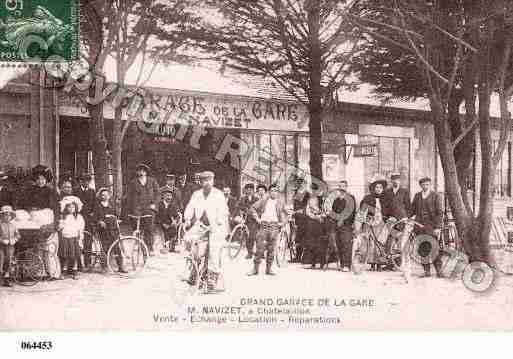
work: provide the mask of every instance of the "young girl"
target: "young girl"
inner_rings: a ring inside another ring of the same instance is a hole
[[[82,205],[81,200],[74,196],[67,196],[62,199],[60,203],[62,218],[59,222],[59,226],[58,228],[61,233],[61,241],[59,249],[61,260],[67,267],[67,274],[71,274],[73,279],[78,279],[78,275],[75,267],[77,264],[77,258],[79,258],[83,247],[83,240],[85,225],[84,219],[80,213]]]
[[[93,225],[96,226],[105,255],[113,242],[119,238],[119,234],[118,227],[115,222],[117,219],[117,209],[114,204],[112,204],[110,199],[111,197],[110,191],[106,188],[100,188],[97,194],[98,201],[94,209],[93,220]],[[127,273],[125,269],[124,269],[122,257],[119,252],[119,248],[116,246],[117,253],[116,258],[119,272],[123,273]],[[107,270],[107,263],[102,263],[103,269]]]

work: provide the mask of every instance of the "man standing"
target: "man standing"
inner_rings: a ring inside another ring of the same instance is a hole
[[[438,238],[440,234],[443,216],[443,209],[442,202],[439,195],[435,192],[431,190],[431,178],[425,177],[419,180],[421,191],[417,193],[414,197],[411,208],[412,215],[415,215],[415,220],[423,225],[423,228],[415,228],[415,235],[428,235],[434,237],[434,242],[438,242]],[[430,253],[433,253],[437,249],[432,249],[430,241],[423,241],[419,247],[419,255],[424,258]],[[433,263],[438,277],[440,277],[441,263],[440,255],[435,257]],[[430,277],[431,273],[430,268],[430,264],[423,264],[424,270],[424,277]]]
[[[220,273],[219,262],[221,251],[226,242],[226,237],[228,233],[228,208],[222,191],[214,187],[214,172],[207,171],[200,174],[200,179],[202,188],[193,193],[190,201],[186,207],[184,212],[185,228],[189,228],[193,225],[188,231],[186,235],[190,240],[198,240],[203,236],[204,232],[199,223],[210,227],[209,255],[208,264],[209,271],[217,277]]]
[[[254,269],[247,274],[251,276],[258,275],[260,262],[264,258],[264,254],[267,253],[266,260],[266,269],[265,273],[268,275],[276,275],[272,270],[272,264],[274,260],[274,253],[281,226],[285,223],[287,217],[284,200],[279,196],[277,184],[272,184],[269,188],[269,194],[265,196],[251,206],[250,211],[259,226],[256,238],[257,242],[256,247],[256,254],[254,260]]]
[[[182,195],[180,189],[177,187],[176,182],[176,178],[174,174],[171,173],[167,173],[165,177],[165,184],[161,190],[162,194],[165,191],[171,191],[172,193],[173,198],[173,202],[177,204],[180,211],[183,212],[183,207],[184,205],[182,199]]]
[[[258,184],[257,187],[257,191],[256,196],[260,199],[264,198],[267,193],[267,187],[263,184]]]
[[[294,218],[297,230],[296,233],[295,243],[296,247],[296,258],[293,260],[296,262],[301,262],[306,242],[306,238],[308,227],[308,222],[306,214],[306,208],[311,195],[307,190],[302,178],[296,178],[296,187],[293,202]]]
[[[330,194],[324,204],[324,210],[328,215],[326,219],[329,243],[332,248],[336,248],[342,271],[347,272],[350,270],[352,262],[353,231],[353,227],[356,211],[356,201],[354,196],[347,192],[348,182],[343,179],[339,184],[338,188]]]
[[[230,218],[234,217],[236,215],[237,205],[237,199],[233,196],[231,194],[231,188],[228,186],[224,186],[223,189],[223,193],[225,197],[229,211]]]
[[[410,193],[409,190],[401,186],[401,176],[398,172],[391,174],[391,180],[392,186],[388,188],[384,191],[383,198],[384,213],[385,218],[394,217],[397,221],[407,217],[411,211]],[[394,236],[388,236],[386,244],[386,249],[389,253],[394,243],[399,239]],[[403,230],[405,224],[401,224],[394,228],[397,230]],[[389,265],[386,269],[393,270],[393,266]]]
[[[94,190],[89,186],[92,178],[90,174],[84,173],[78,178],[79,182],[79,186],[75,189],[73,194],[81,200],[83,205],[81,213],[84,219],[85,223],[85,229],[91,233],[92,233],[91,226],[95,204],[96,199],[96,195]],[[90,237],[87,237],[87,240],[84,240],[84,264],[85,268],[89,268],[91,264],[90,254],[92,250],[92,242]]]
[[[128,190],[128,206],[129,214],[137,216],[148,215],[153,216],[150,218],[142,218],[140,223],[144,241],[148,247],[150,255],[154,255],[153,242],[153,236],[152,231],[154,216],[157,209],[156,205],[157,205],[160,195],[158,182],[154,178],[149,176],[150,168],[144,164],[139,164],[136,168],[136,177],[129,183]],[[135,219],[133,225],[135,229],[136,224]]]
[[[393,173],[391,176],[391,180],[392,186],[384,191],[384,215],[387,217],[393,217],[399,220],[408,217],[411,210],[410,201],[410,195],[409,190],[401,186],[401,175],[398,173]]]
[[[164,242],[168,244],[169,252],[171,253],[175,252],[178,222],[180,207],[180,203],[174,196],[174,192],[171,188],[164,187],[161,192],[162,194],[162,199],[159,203],[156,217],[156,221],[162,228],[164,235]]]
[[[247,254],[246,259],[251,259],[253,256],[257,230],[258,227],[255,218],[249,213],[252,205],[258,201],[258,197],[255,195],[254,190],[255,188],[253,183],[247,183],[244,187],[243,195],[238,204],[238,211],[240,216],[244,215],[247,227],[248,227],[249,235],[246,242]]]

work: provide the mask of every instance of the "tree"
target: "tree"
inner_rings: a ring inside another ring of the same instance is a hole
[[[190,35],[192,43],[198,48],[206,52],[208,58],[223,61],[224,65],[243,73],[272,79],[308,108],[310,119],[309,123],[310,143],[310,175],[322,180],[321,124],[323,115],[333,103],[338,89],[346,85],[347,65],[355,52],[357,43],[350,28],[344,20],[345,3],[333,0],[267,0],[257,1],[235,0],[204,1],[209,11],[203,22],[194,28]],[[159,37],[166,40],[166,35],[164,31]]]
[[[348,19],[366,33],[367,41],[365,49],[353,67],[362,81],[377,85],[378,92],[396,97],[429,98],[437,144],[444,173],[446,194],[464,247],[471,260],[478,260],[493,264],[489,246],[493,199],[493,187],[495,170],[505,148],[511,125],[511,120],[507,105],[513,93],[511,48],[513,40],[513,4],[504,0],[458,0],[452,1],[432,0],[362,0],[354,7]],[[479,140],[480,165],[482,170],[477,213],[473,212],[468,200],[465,183],[469,176],[475,145],[474,139],[477,133]],[[495,93],[499,95],[500,104],[499,139],[497,148],[493,148],[490,112],[491,96]],[[465,115],[460,117],[459,110],[464,103]]]
[[[82,4],[83,14],[83,21],[86,25],[83,38],[83,45],[89,72],[80,79],[67,86],[68,89],[73,87],[73,95],[83,100],[89,110],[92,120],[95,168],[105,168],[107,148],[110,147],[114,184],[114,200],[120,205],[123,193],[122,152],[124,139],[131,122],[123,116],[129,98],[138,91],[127,87],[126,79],[129,72],[139,65],[136,88],[142,85],[143,69],[149,63],[151,67],[144,79],[149,79],[153,70],[160,60],[159,53],[165,53],[167,61],[178,61],[184,58],[177,52],[185,42],[185,27],[195,22],[190,1],[174,0],[163,3],[157,0],[147,1],[129,0],[89,1],[83,0]],[[105,101],[110,102],[114,108],[114,118],[112,124],[112,143],[108,146],[106,139],[103,112]],[[104,74],[104,68],[108,58],[114,59],[116,80],[114,84],[107,84]],[[165,42],[154,40],[151,35],[160,31],[160,27],[166,28],[168,36]],[[160,21],[153,21],[158,16]]]

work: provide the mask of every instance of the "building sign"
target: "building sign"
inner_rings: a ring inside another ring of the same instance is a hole
[[[211,128],[225,128],[308,132],[308,111],[304,105],[292,102],[280,102],[261,99],[229,98],[217,96],[178,92],[174,93],[153,93],[149,96],[145,95],[142,99],[129,98],[124,101],[123,118],[135,121],[142,120],[147,123],[156,123],[168,125],[180,124],[205,126]],[[68,102],[61,105],[60,111],[63,116],[78,116],[83,117],[87,116],[78,104]],[[114,118],[114,109],[111,102],[104,106],[104,118]]]
[[[372,157],[377,155],[377,151],[378,147],[377,144],[356,144],[351,146],[353,146],[353,156],[356,157]]]

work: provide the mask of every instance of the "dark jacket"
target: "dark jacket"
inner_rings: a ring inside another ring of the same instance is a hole
[[[161,193],[165,190],[171,190],[173,194],[173,199],[179,207],[180,211],[183,213],[184,208],[185,206],[183,202],[182,195],[181,191],[176,185],[172,187],[166,185],[161,188]]]
[[[411,215],[416,215],[416,221],[422,224],[430,229],[436,229],[442,227],[443,211],[443,206],[442,201],[439,195],[435,192],[431,191],[425,200],[424,198],[423,200],[421,192],[416,193],[413,200],[411,208]],[[423,211],[423,205],[426,208]]]
[[[15,198],[14,193],[4,186],[0,190],[0,207],[5,205],[9,205],[15,208]]]
[[[294,195],[293,203],[293,207],[294,211],[304,211],[306,207],[311,195],[310,192],[306,191],[299,193],[297,191]],[[304,214],[304,213],[305,212],[301,213]]]
[[[227,204],[229,211],[229,212],[230,217],[233,217],[237,215],[238,203],[237,197],[231,196],[228,198]]]
[[[373,218],[376,212],[377,197],[373,194],[367,194],[362,200],[360,204],[360,211],[367,209],[367,215],[369,218]],[[380,198],[381,209],[382,213],[387,209],[385,209],[384,196],[382,195],[378,197]]]
[[[23,208],[28,209],[52,209],[58,213],[61,211],[58,207],[58,196],[56,191],[52,188],[48,186],[40,187],[33,184],[27,192],[23,202]]]
[[[96,202],[96,198],[95,191],[90,188],[86,188],[84,191],[80,186],[74,190],[74,195],[78,197],[82,201],[83,205],[82,214],[87,222],[91,218]]]
[[[258,196],[254,195],[250,197],[244,196],[240,199],[237,205],[237,215],[241,215],[246,214],[246,221],[254,221],[254,217],[248,214],[252,205],[258,201]]]
[[[128,208],[129,212],[126,214],[141,215],[148,212],[150,205],[157,205],[160,197],[159,186],[156,180],[152,177],[147,176],[147,183],[143,186],[137,178],[134,178],[130,183],[128,189]]]
[[[383,199],[385,208],[384,213],[385,217],[393,217],[399,220],[408,216],[411,211],[410,192],[405,188],[400,187],[395,195],[393,189],[389,188],[385,190]]]
[[[337,226],[352,226],[354,223],[356,211],[356,201],[354,196],[346,192],[344,196],[337,196],[331,203],[331,208],[329,208],[330,201],[326,201],[325,204],[328,208],[324,208],[329,215],[327,218],[331,222],[336,222]]]
[[[256,218],[260,218],[264,211],[268,200],[270,197],[267,193],[263,198],[254,203],[250,208],[250,212],[252,216],[256,219]],[[285,202],[281,196],[277,197],[276,208],[278,221],[284,224],[287,218],[287,214],[285,210]]]
[[[99,201],[95,201],[92,214],[93,212],[92,219],[93,225],[97,225],[99,221],[103,221],[111,225],[116,225],[113,222],[115,219],[110,216],[114,216],[118,217],[119,214],[115,205],[113,205],[111,201],[107,207],[101,205]]]
[[[158,208],[156,216],[156,222],[162,225],[164,224],[171,225],[174,218],[175,220],[178,218],[180,209],[178,202],[174,201],[168,204],[167,209],[163,200],[158,203]]]

